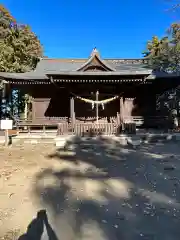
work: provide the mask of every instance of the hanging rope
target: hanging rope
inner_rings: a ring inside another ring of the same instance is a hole
[[[104,110],[104,105],[117,99],[118,98],[120,97],[118,96],[117,96],[103,100],[98,101],[85,98],[79,97],[81,96],[76,96],[76,98],[87,103],[93,104],[92,105],[92,109],[94,109],[94,105],[96,104],[101,105],[103,110]]]
[[[103,100],[98,101],[85,98],[79,97],[81,96],[76,96],[76,98],[81,100],[87,103],[96,104],[106,104],[118,98],[120,97],[118,96],[117,96]]]

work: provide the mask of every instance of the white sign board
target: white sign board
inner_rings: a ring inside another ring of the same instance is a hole
[[[5,130],[9,130],[13,128],[13,120],[0,120],[0,129]]]

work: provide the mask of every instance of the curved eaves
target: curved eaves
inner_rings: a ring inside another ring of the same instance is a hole
[[[98,61],[99,65],[98,63],[98,66],[101,67],[106,71],[117,71],[108,64],[103,61],[99,56],[95,54],[96,55],[92,55],[88,60],[88,61],[83,64],[80,68],[76,69],[76,71],[85,71],[88,67],[89,66],[93,66],[93,63],[92,65],[90,64],[94,62],[92,61]]]

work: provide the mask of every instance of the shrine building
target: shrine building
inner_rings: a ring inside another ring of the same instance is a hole
[[[121,121],[127,122],[131,122],[135,121],[138,125],[143,125],[147,119],[156,118],[162,114],[156,110],[156,101],[157,95],[169,89],[177,86],[180,80],[179,76],[173,74],[157,73],[147,67],[147,59],[102,59],[100,54],[95,47],[87,59],[61,59],[41,58],[34,71],[23,73],[0,73],[0,77],[5,83],[5,95],[7,102],[10,97],[13,89],[18,89],[25,93],[28,93],[32,98],[31,116],[27,120],[33,124],[53,124],[63,122],[72,123],[79,122],[87,123],[104,122],[117,122],[119,125]],[[148,124],[153,125],[152,121],[149,120]]]

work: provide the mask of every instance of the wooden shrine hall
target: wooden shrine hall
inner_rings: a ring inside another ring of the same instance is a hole
[[[134,122],[139,126],[145,124],[153,125],[152,117],[154,119],[163,114],[156,111],[156,99],[157,95],[166,90],[174,87],[179,84],[179,78],[177,75],[156,73],[151,69],[147,68],[146,59],[102,59],[97,49],[94,48],[88,59],[59,59],[41,58],[34,71],[23,73],[0,73],[0,77],[5,83],[5,94],[7,102],[14,88],[30,95],[32,99],[31,104],[31,114],[22,121],[27,121],[33,124],[44,124],[51,125],[61,123],[73,124],[88,123],[112,123],[118,125],[123,123]],[[154,126],[158,124],[154,120]]]

